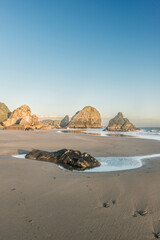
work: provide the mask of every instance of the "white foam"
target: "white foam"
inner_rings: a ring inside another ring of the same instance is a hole
[[[147,139],[156,140],[160,141],[160,128],[156,129],[152,129],[142,128],[142,129],[137,131],[121,132],[104,131],[104,129],[85,129],[81,131],[88,133],[94,133],[92,134],[96,133],[101,135],[99,136],[108,136],[114,134],[112,135],[117,135],[117,134],[119,135],[130,136],[138,138]]]
[[[128,137],[132,137],[145,139],[156,140],[160,141],[160,128],[155,129],[147,128],[143,128],[140,130],[136,131],[122,132],[104,131],[104,128],[99,128],[101,129],[81,129],[82,134],[83,132],[85,133],[94,134],[92,135],[97,134],[100,136],[104,136],[109,137],[111,135],[122,135]],[[80,129],[67,129],[67,131],[65,132],[76,130],[80,130]],[[56,132],[61,133],[62,133],[66,130],[59,130]]]
[[[20,154],[18,155],[12,155],[12,157],[25,159],[26,154]]]

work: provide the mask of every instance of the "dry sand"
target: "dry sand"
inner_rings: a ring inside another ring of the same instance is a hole
[[[21,153],[36,148],[46,150],[57,150],[65,147],[75,149],[82,151],[86,151],[94,156],[130,156],[148,154],[160,153],[160,142],[158,141],[119,137],[103,137],[78,134],[58,133],[54,131],[47,131],[28,132],[20,131],[0,131],[0,236],[0,240],[30,240],[34,239],[47,240],[131,240],[154,239],[154,232],[160,231],[160,190],[159,186],[160,180],[160,158],[147,160],[142,168],[126,171],[99,173],[80,173],[72,172],[58,168],[55,164],[31,160],[12,158],[11,155]],[[148,213],[146,216],[133,216],[135,211],[147,209]],[[102,207],[103,202],[108,202],[110,206],[109,208]],[[115,199],[115,204],[111,203]]]

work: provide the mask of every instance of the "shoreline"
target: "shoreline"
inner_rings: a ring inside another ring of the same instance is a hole
[[[110,137],[124,137],[131,138],[146,139],[160,141],[160,133],[159,135],[160,128],[156,128],[156,131],[158,131],[158,133],[154,133],[155,129],[152,131],[152,128],[142,128],[136,131],[128,131],[124,132],[118,131],[117,132],[111,131],[104,131],[104,128],[99,128],[101,129],[61,129],[57,132],[61,133],[65,133],[84,134],[101,136]],[[150,131],[146,131],[150,129],[151,131],[149,132]]]
[[[96,157],[124,157],[139,156],[153,154],[160,154],[160,142],[156,140],[150,139],[134,138],[122,137],[117,137],[109,136],[111,137],[91,135],[75,133],[74,134],[70,133],[61,134],[57,132],[57,129],[54,130],[39,130],[30,132],[18,130],[8,130],[2,131],[2,134],[0,136],[0,143],[7,141],[8,149],[4,149],[3,146],[0,146],[0,150],[2,154],[7,155],[11,153],[9,156],[13,155],[17,155],[26,151],[30,151],[32,149],[39,149],[49,151],[54,151],[58,150],[62,148],[68,148],[78,150],[82,152],[87,152],[92,155]],[[16,148],[15,142],[18,144],[19,148],[22,146],[23,149]]]

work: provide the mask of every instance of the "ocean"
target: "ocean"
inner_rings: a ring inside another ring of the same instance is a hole
[[[141,130],[130,132],[118,132],[104,131],[104,129],[86,129],[82,130],[82,132],[92,134],[96,134],[102,136],[119,136],[123,136],[139,138],[145,139],[158,140],[159,142],[160,138],[160,127],[144,127],[140,129]]]

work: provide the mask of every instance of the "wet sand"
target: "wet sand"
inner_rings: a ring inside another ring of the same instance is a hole
[[[43,240],[47,239],[62,240],[100,240],[131,240],[154,239],[154,233],[160,230],[160,190],[159,186],[160,178],[160,158],[151,159],[145,160],[145,165],[141,168],[133,170],[101,173],[82,173],[72,172],[58,168],[55,164],[25,159],[20,159],[12,158],[11,155],[20,154],[35,148],[45,150],[57,150],[63,148],[70,148],[82,151],[87,152],[96,157],[105,156],[133,156],[160,153],[160,143],[159,141],[120,137],[105,137],[68,133],[59,133],[52,130],[50,131],[36,131],[32,132],[16,131],[0,131],[0,212],[0,240],[27,240],[38,239]],[[134,215],[137,210],[148,210],[148,215],[142,216],[138,214]],[[110,206],[106,209],[102,206],[105,201]]]

